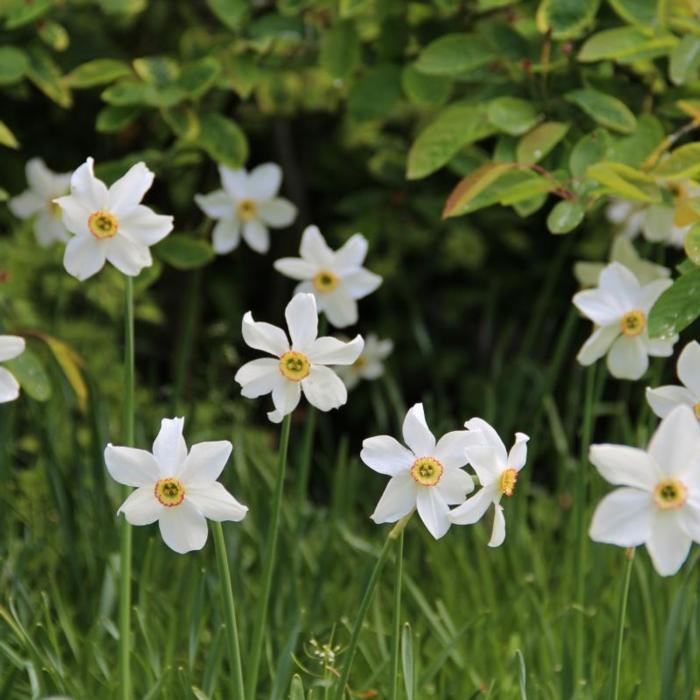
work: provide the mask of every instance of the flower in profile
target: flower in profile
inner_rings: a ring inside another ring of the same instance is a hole
[[[590,460],[605,480],[620,487],[604,497],[595,510],[589,534],[592,540],[627,548],[645,544],[657,572],[663,576],[670,576],[678,571],[687,557],[692,541],[700,542],[700,426],[692,412],[687,406],[678,406],[663,419],[652,438],[647,450],[621,445],[604,444],[592,445],[590,449]]]
[[[275,410],[267,414],[271,422],[279,422],[297,406],[302,392],[311,404],[322,411],[328,411],[342,406],[347,400],[347,390],[340,378],[328,365],[348,365],[353,363],[361,353],[364,342],[359,334],[351,342],[343,342],[333,337],[318,337],[318,316],[315,299],[312,294],[296,294],[287,306],[285,313],[291,344],[283,329],[267,323],[254,321],[250,311],[244,315],[242,326],[243,339],[249,347],[269,353],[274,358],[263,358],[251,361],[242,366],[235,375],[235,381],[241,385],[241,394],[250,399],[271,393]]]
[[[213,231],[213,248],[217,254],[226,254],[237,248],[242,237],[251,249],[259,253],[267,253],[270,245],[269,229],[283,228],[292,224],[297,214],[297,208],[288,200],[277,196],[282,180],[282,169],[273,162],[257,166],[249,174],[245,169],[233,170],[223,165],[219,166],[222,188],[205,195],[195,194],[195,201],[206,215],[218,221]]]
[[[360,380],[375,380],[384,374],[384,360],[393,352],[393,341],[389,339],[380,340],[376,334],[371,333],[366,336],[363,351],[351,365],[337,367],[336,370],[349,391],[356,386]]]
[[[637,380],[648,370],[648,356],[665,357],[672,355],[673,344],[679,339],[677,335],[669,339],[650,339],[647,329],[647,320],[650,309],[664,290],[671,286],[671,280],[662,278],[641,286],[633,273],[619,263],[611,263],[601,272],[597,288],[580,291],[573,298],[573,302],[578,309],[595,324],[593,333],[580,349],[577,359],[582,365],[590,365],[607,354],[607,367],[615,378]]]
[[[700,222],[700,210],[696,208],[700,201],[700,188],[690,180],[669,182],[667,186],[672,198],[671,206],[665,204],[651,205],[647,208],[642,229],[646,240],[663,243],[679,248],[683,247],[686,235],[694,223]]]
[[[55,199],[68,193],[70,184],[70,173],[64,174],[55,173],[49,169],[41,158],[32,158],[26,163],[25,170],[28,188],[19,195],[9,200],[8,206],[13,215],[20,219],[28,219],[34,217],[33,227],[37,242],[45,248],[55,241],[65,243],[68,239],[67,231],[62,221],[60,208],[54,203]]]
[[[468,462],[474,469],[480,481],[481,489],[461,505],[450,512],[449,516],[452,523],[461,525],[474,524],[482,518],[490,506],[494,505],[494,518],[491,536],[488,546],[497,547],[503,543],[506,533],[506,527],[503,507],[500,503],[503,496],[513,496],[519,473],[526,464],[528,436],[523,433],[515,433],[515,442],[509,452],[492,426],[480,418],[474,418],[464,423],[470,432],[481,437],[481,444],[470,444],[466,450]]]
[[[241,521],[249,509],[240,503],[217,481],[232,451],[230,441],[214,441],[195,444],[188,450],[183,436],[184,418],[162,419],[160,431],[153,444],[152,452],[136,448],[107,445],[104,455],[107,468],[113,479],[119,483],[136,488],[118,509],[132,526],[147,525],[158,521],[160,532],[166,545],[178,553],[202,549],[208,536],[206,518],[216,521]]]
[[[10,360],[20,355],[25,350],[25,341],[22,337],[9,335],[0,335],[0,362]],[[10,402],[18,398],[20,386],[12,373],[4,367],[0,367],[0,403]]]
[[[679,355],[677,366],[677,375],[683,386],[673,385],[662,386],[654,389],[646,388],[646,397],[649,404],[656,415],[663,418],[679,405],[685,405],[692,409],[696,417],[700,422],[700,344],[696,341],[690,341]]]
[[[153,264],[149,248],[169,234],[173,227],[172,216],[158,215],[140,202],[152,184],[154,175],[141,161],[129,169],[127,173],[108,188],[103,182],[94,176],[94,159],[89,158],[71,176],[71,194],[54,200],[61,207],[65,227],[75,235],[67,243],[64,258],[64,266],[69,273],[82,281],[97,273],[108,261],[122,273],[129,276],[137,276],[142,269]]]
[[[407,412],[402,429],[405,446],[387,434],[364,439],[360,457],[365,464],[375,471],[391,477],[371,517],[375,523],[395,522],[415,509],[428,530],[436,540],[444,536],[450,527],[449,505],[461,504],[474,487],[472,477],[462,469],[467,463],[466,448],[480,439],[477,434],[462,430],[449,432],[437,441],[427,425],[422,404],[418,402]]]
[[[316,298],[319,312],[324,312],[332,325],[339,329],[356,323],[358,319],[357,301],[375,291],[381,284],[382,278],[362,267],[368,248],[367,240],[360,234],[355,234],[340,248],[336,251],[331,250],[317,227],[309,226],[304,231],[300,247],[300,258],[283,258],[275,261],[274,267],[284,275],[302,282],[295,288],[295,293],[312,293]]]

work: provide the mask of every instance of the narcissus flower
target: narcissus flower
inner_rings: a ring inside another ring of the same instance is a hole
[[[271,354],[275,358],[264,358],[251,361],[242,366],[235,375],[235,381],[242,385],[241,394],[250,399],[271,393],[275,410],[267,414],[271,422],[279,422],[297,406],[302,392],[311,404],[324,412],[341,406],[347,402],[347,388],[337,375],[328,365],[348,365],[354,363],[361,352],[365,342],[359,334],[351,342],[343,342],[333,337],[318,337],[318,316],[315,299],[312,294],[297,294],[286,307],[285,315],[292,343],[282,329],[267,323],[254,321],[251,313],[247,312],[243,318],[242,329],[243,338],[248,346]]]
[[[603,498],[595,510],[589,536],[595,541],[627,548],[645,544],[657,572],[663,576],[670,576],[678,571],[687,557],[692,541],[700,542],[700,426],[692,411],[685,406],[678,406],[663,419],[651,440],[647,450],[620,445],[602,444],[590,446],[590,460],[605,480],[620,487]]]
[[[437,441],[427,425],[422,404],[418,403],[409,410],[403,423],[403,438],[407,448],[391,436],[383,435],[369,438],[364,440],[360,457],[365,464],[375,471],[391,477],[371,517],[375,523],[395,522],[415,509],[432,536],[437,539],[445,535],[450,526],[449,505],[461,504],[474,487],[472,477],[462,469],[467,463],[466,451],[468,446],[480,440],[480,436],[464,430],[449,432]]]
[[[654,389],[647,388],[646,397],[649,404],[656,415],[662,418],[669,414],[674,408],[680,405],[685,405],[692,409],[696,417],[700,422],[700,344],[696,341],[690,341],[679,355],[677,366],[677,375],[683,386],[671,385],[662,386]]]
[[[648,241],[664,243],[680,248],[684,245],[685,238],[692,225],[700,220],[700,188],[690,180],[670,182],[667,186],[672,198],[672,205],[650,205],[647,209],[642,229],[645,237]]]
[[[54,200],[62,210],[64,224],[74,235],[67,244],[64,256],[64,265],[68,273],[83,281],[96,273],[109,261],[126,276],[137,276],[144,268],[153,264],[149,247],[163,239],[173,228],[172,216],[158,215],[140,202],[152,184],[154,175],[142,162],[135,165],[109,188],[93,174],[93,158],[89,158],[71,176],[71,194]]]
[[[0,335],[0,362],[10,360],[20,355],[25,350],[25,340],[21,337],[9,335]],[[0,367],[0,403],[12,401],[18,398],[19,394],[19,384],[11,372],[5,368]]]
[[[642,229],[646,215],[647,205],[641,202],[616,198],[612,198],[605,209],[606,218],[617,227],[620,235],[630,239],[636,237]]]
[[[607,354],[607,367],[615,378],[638,380],[647,369],[649,356],[666,357],[671,355],[673,346],[679,336],[668,339],[650,339],[647,330],[647,320],[650,309],[664,290],[671,286],[671,280],[661,279],[642,286],[631,272],[619,263],[610,263],[600,275],[598,288],[578,292],[573,298],[573,302],[579,310],[595,324],[594,332],[580,349],[577,358],[582,365],[590,365]]]
[[[292,224],[297,214],[297,208],[288,200],[277,196],[282,180],[282,169],[274,163],[267,163],[256,167],[249,174],[245,169],[233,170],[223,165],[219,166],[222,188],[205,195],[199,194],[195,195],[195,201],[205,214],[217,222],[213,232],[213,248],[217,254],[226,254],[238,247],[241,235],[250,248],[259,253],[267,253],[270,245],[269,228],[283,228]]]
[[[357,300],[365,297],[377,289],[382,282],[382,278],[362,267],[368,248],[367,240],[359,233],[354,235],[340,248],[336,251],[331,250],[317,227],[309,226],[304,231],[300,247],[300,258],[281,258],[274,263],[274,268],[292,279],[303,281],[295,288],[295,293],[311,293],[315,296],[319,311],[325,313],[330,323],[338,329],[357,323],[358,318]]]
[[[107,445],[104,455],[107,468],[113,479],[122,484],[136,488],[123,503],[119,510],[131,525],[147,525],[158,521],[160,532],[166,545],[178,553],[202,549],[208,536],[206,518],[216,521],[241,521],[249,509],[240,503],[217,481],[232,451],[232,444],[228,441],[203,442],[193,445],[188,452],[183,436],[184,418],[162,419],[160,431],[153,444],[152,452],[136,448]]]
[[[49,169],[41,158],[33,158],[26,163],[25,170],[28,189],[8,201],[8,207],[15,216],[21,219],[28,219],[34,217],[33,229],[38,243],[45,247],[56,241],[63,243],[68,240],[68,233],[62,221],[61,210],[54,202],[55,198],[60,197],[68,193],[70,184],[70,173],[63,174],[55,173]]]
[[[482,444],[470,444],[466,450],[468,462],[474,469],[478,477],[482,488],[465,502],[450,512],[449,516],[452,523],[463,525],[473,524],[480,520],[493,503],[494,509],[494,518],[491,536],[488,546],[497,547],[503,543],[506,533],[506,528],[503,508],[500,503],[503,496],[513,496],[520,470],[525,466],[527,455],[527,444],[529,437],[523,433],[515,433],[515,442],[508,452],[494,428],[481,418],[474,418],[464,423],[471,433],[481,436]]]
[[[389,339],[380,340],[376,334],[371,333],[366,336],[363,351],[351,365],[336,367],[337,372],[349,390],[355,387],[361,379],[368,380],[375,380],[384,374],[384,366],[383,361],[393,352],[393,341]]]

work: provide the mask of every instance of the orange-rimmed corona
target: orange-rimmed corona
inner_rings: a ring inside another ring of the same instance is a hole
[[[174,507],[180,505],[183,501],[185,497],[185,488],[181,480],[175,477],[167,477],[156,482],[154,489],[155,496],[160,503],[167,507]]]
[[[646,315],[640,310],[634,310],[624,314],[620,321],[621,330],[624,335],[632,337],[640,335],[644,330],[646,326]]]
[[[410,473],[413,479],[419,484],[423,486],[434,486],[439,482],[444,470],[443,466],[440,461],[432,457],[420,457],[411,465]]]
[[[109,212],[105,211],[97,211],[90,215],[88,222],[88,228],[94,237],[101,240],[111,238],[117,234],[119,227],[117,218]]]
[[[307,377],[310,371],[310,363],[306,355],[302,353],[294,351],[288,351],[279,358],[279,368],[284,377],[292,381],[297,382],[302,380]]]

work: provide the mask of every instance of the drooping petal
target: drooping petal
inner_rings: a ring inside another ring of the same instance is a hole
[[[34,223],[34,231],[38,242],[41,246],[46,247],[56,242],[66,243],[69,239],[67,232],[62,220],[58,219],[46,209],[42,209],[38,214]]]
[[[232,218],[235,211],[235,207],[234,202],[230,194],[221,189],[205,194],[195,194],[194,199],[199,208],[210,218],[215,219],[223,219]]]
[[[161,535],[166,545],[176,552],[181,554],[191,551],[202,549],[206,543],[208,531],[205,517],[200,512],[195,505],[186,498],[181,504],[175,507],[165,508],[159,519],[159,527]]]
[[[284,380],[279,371],[279,360],[271,358],[261,358],[244,364],[236,373],[234,380],[241,385],[241,394],[247,398],[256,398],[270,393],[278,382]]]
[[[612,345],[607,356],[607,366],[611,374],[616,378],[634,380],[641,378],[648,368],[648,357],[643,340],[639,337],[620,335]]]
[[[243,169],[233,170],[223,165],[219,165],[219,172],[223,188],[231,197],[235,201],[250,198],[250,194],[248,184],[248,173]]]
[[[649,444],[648,451],[658,464],[665,476],[675,476],[684,473],[700,454],[700,426],[696,417],[691,409],[684,405],[675,408],[663,419],[653,435]]]
[[[262,322],[255,322],[250,311],[244,315],[242,322],[242,333],[244,341],[249,347],[269,353],[278,357],[289,350],[290,345],[286,335],[283,330],[278,327],[268,323]]]
[[[347,402],[347,389],[342,381],[331,368],[321,365],[312,365],[308,376],[301,381],[301,387],[307,400],[314,406],[323,412],[338,408]]]
[[[465,466],[468,461],[466,449],[470,446],[481,443],[481,437],[477,434],[473,432],[465,430],[449,431],[438,440],[432,455],[438,460],[448,469],[456,469]]]
[[[8,201],[8,207],[13,215],[20,219],[26,219],[34,215],[44,207],[46,203],[35,191],[28,189]]]
[[[25,350],[26,344],[25,340],[23,337],[12,335],[0,335],[0,362],[4,362],[20,355]]]
[[[679,355],[677,367],[677,374],[682,383],[692,391],[695,396],[700,397],[700,344],[696,341],[692,341],[687,344]]]
[[[228,460],[233,448],[231,442],[224,440],[222,441],[210,441],[194,444],[181,465],[177,474],[182,481],[188,494],[191,488],[205,488],[218,479]]]
[[[310,294],[296,294],[287,305],[285,311],[285,316],[292,343],[292,348],[296,351],[306,353],[313,345],[318,333],[318,316],[315,298]]]
[[[0,403],[5,403],[16,400],[19,396],[20,390],[20,385],[10,371],[0,366]]]
[[[436,540],[445,535],[451,526],[451,522],[449,516],[450,511],[448,506],[435,489],[430,487],[419,487],[417,491],[416,504],[418,513],[429,532]]]
[[[573,298],[573,303],[582,314],[599,326],[607,326],[616,323],[624,313],[625,309],[620,302],[611,292],[601,289],[589,289],[577,293]]]
[[[453,523],[461,525],[468,525],[476,523],[484,516],[490,505],[497,502],[497,489],[493,486],[487,486],[482,488],[473,496],[468,499],[461,505],[451,511],[449,517]]]
[[[240,233],[241,225],[239,220],[235,218],[226,218],[219,221],[215,226],[212,235],[212,245],[215,252],[220,255],[226,254],[237,248],[240,242]]]
[[[243,238],[251,249],[261,254],[267,253],[270,246],[270,240],[268,228],[259,220],[255,219],[243,223],[242,234]]]
[[[74,236],[67,244],[64,253],[63,263],[67,272],[81,281],[87,279],[101,270],[105,263],[105,248],[101,243],[88,234],[87,236]]]
[[[646,542],[646,546],[656,571],[662,576],[670,576],[676,574],[687,558],[692,543],[691,539],[681,527],[676,511],[657,511],[654,516],[652,524],[650,537]]]
[[[497,451],[490,445],[472,445],[467,447],[467,460],[476,473],[482,486],[488,485],[499,480],[503,471],[508,466],[499,459]]]
[[[249,509],[236,500],[225,488],[220,482],[214,482],[206,486],[191,487],[187,489],[186,496],[206,518],[216,521],[242,521]]]
[[[154,174],[143,162],[139,162],[130,168],[123,176],[113,183],[109,189],[109,210],[120,218],[125,216],[131,212],[139,205],[145,194],[150,188],[153,182]]]
[[[672,385],[666,385],[654,389],[646,388],[646,399],[652,409],[657,416],[662,418],[669,414],[673,409],[679,405],[685,405],[692,407],[695,402],[695,397],[691,391],[685,387]]]
[[[638,281],[632,272],[623,265],[617,262],[612,262],[602,271],[599,280],[599,288],[610,293],[625,310],[631,310],[637,308],[640,286]]]
[[[74,196],[78,197],[86,208],[93,212],[107,209],[109,200],[108,190],[104,183],[94,176],[94,162],[93,158],[89,157],[86,162],[77,168],[71,176],[71,191]]]
[[[449,505],[455,505],[464,503],[466,496],[474,490],[474,483],[472,477],[462,469],[454,468],[452,469],[447,469],[442,475],[439,481],[434,488],[438,491],[442,499]]]
[[[342,283],[336,290],[322,294],[318,294],[319,306],[325,313],[330,324],[337,328],[344,328],[348,326],[353,325],[358,322],[358,308],[357,303],[346,291]]]
[[[395,522],[409,513],[416,507],[417,484],[408,473],[393,476],[389,481],[371,516],[372,520],[376,523]]]
[[[612,325],[598,328],[592,333],[579,350],[576,360],[583,366],[588,366],[592,364],[602,357],[607,353],[615,339],[620,335],[620,329],[619,325]]]
[[[137,276],[145,267],[149,267],[152,263],[152,256],[148,247],[140,241],[132,239],[125,234],[121,232],[112,238],[102,242],[105,252],[105,256],[108,261],[122,273],[129,276]]]
[[[274,268],[279,272],[292,279],[299,280],[308,280],[313,278],[317,270],[315,266],[301,258],[286,257],[276,260],[273,264]]]
[[[480,431],[486,444],[492,447],[495,453],[497,463],[503,468],[506,466],[507,458],[506,448],[496,430],[486,421],[480,418],[476,417],[465,422],[465,427],[472,431]]]
[[[165,477],[176,475],[187,456],[187,447],[183,436],[184,418],[161,419],[161,427],[152,447],[153,454],[160,468],[161,474]]]
[[[258,213],[261,220],[267,225],[272,228],[282,228],[291,225],[297,216],[297,207],[286,199],[276,197],[268,201],[263,201],[258,204]]]
[[[657,463],[646,451],[636,448],[622,445],[606,444],[593,444],[589,452],[589,459],[605,480],[614,485],[628,486],[651,492],[663,476]]]
[[[410,448],[417,457],[424,456],[432,456],[436,443],[434,436],[428,427],[426,422],[422,403],[417,403],[408,410],[403,423],[402,431],[405,444]]]
[[[673,347],[680,337],[677,334],[669,338],[650,338],[643,336],[647,354],[653,357],[670,357],[673,353]]]
[[[351,365],[361,355],[364,345],[364,339],[358,334],[353,340],[345,342],[329,336],[318,338],[312,343],[308,351],[308,357],[313,364],[330,365]]]
[[[120,231],[124,232],[127,236],[149,246],[155,245],[168,235],[173,229],[173,217],[169,215],[160,215],[153,212],[149,207],[142,205],[136,205],[125,215],[119,219]]]
[[[491,537],[488,543],[489,547],[494,548],[499,546],[504,542],[506,534],[506,525],[505,518],[503,514],[503,507],[497,503],[494,506],[494,519],[492,529]]]
[[[258,201],[264,201],[272,199],[278,193],[282,179],[282,171],[279,165],[272,163],[265,163],[256,167],[249,173],[248,180],[248,193],[250,197]]]
[[[130,494],[118,510],[118,514],[123,514],[129,524],[136,526],[142,526],[151,524],[160,518],[165,508],[156,498],[154,493],[153,484],[147,486],[143,486],[138,488]]]
[[[350,273],[344,276],[342,285],[347,294],[354,299],[361,299],[367,296],[376,290],[382,284],[382,277],[365,269],[361,269]]]
[[[335,268],[338,274],[343,276],[350,272],[355,271],[362,266],[367,254],[368,247],[368,243],[366,239],[362,234],[356,233],[347,240],[335,253]]]
[[[301,390],[300,383],[285,380],[276,384],[272,392],[272,400],[276,410],[281,417],[288,415],[295,409],[299,402],[301,394]]]
[[[415,455],[394,438],[388,435],[381,435],[365,439],[362,444],[361,459],[367,466],[377,472],[391,476],[408,471],[415,460]]]
[[[638,546],[647,541],[650,536],[654,505],[652,495],[648,492],[633,488],[624,487],[615,490],[605,496],[600,502],[595,510],[589,532],[591,539],[597,542],[607,543],[623,547],[631,547]]]
[[[303,233],[300,246],[300,253],[301,257],[321,269],[332,270],[334,263],[334,254],[328,246],[318,227],[314,226],[308,226]]]
[[[518,470],[522,469],[526,462],[527,456],[527,443],[530,437],[523,433],[519,432],[515,434],[515,442],[511,448],[508,455],[507,462],[508,467]]]
[[[105,464],[110,475],[115,481],[124,485],[135,487],[149,487],[153,489],[154,484],[162,477],[155,456],[146,450],[129,447],[117,446],[108,443],[104,453]]]

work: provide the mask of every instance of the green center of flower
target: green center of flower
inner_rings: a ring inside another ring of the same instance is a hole
[[[410,473],[413,479],[419,484],[425,486],[435,486],[439,481],[443,473],[444,469],[441,463],[436,459],[432,457],[421,457],[416,459],[411,468]]]
[[[624,335],[632,337],[640,335],[644,331],[646,324],[646,318],[643,312],[639,310],[634,310],[624,314],[620,322],[621,330]]]
[[[160,503],[167,507],[174,507],[180,505],[184,499],[185,495],[185,489],[183,483],[178,479],[174,477],[169,477],[160,480],[155,484],[154,491],[155,496]]]
[[[313,284],[316,290],[323,293],[331,292],[338,287],[340,280],[335,274],[327,270],[321,270],[313,277]]]
[[[674,479],[667,479],[658,483],[655,488],[653,493],[655,502],[658,507],[663,510],[679,508],[687,501],[687,488],[681,481]]]
[[[258,207],[256,201],[252,199],[243,199],[238,202],[237,207],[237,214],[242,221],[247,222],[255,218],[257,214]]]
[[[293,351],[290,351],[283,354],[279,360],[279,368],[284,377],[291,381],[298,382],[305,378],[310,373],[310,362],[305,354]]]
[[[517,481],[518,475],[518,471],[513,468],[508,468],[503,471],[500,478],[499,487],[502,494],[509,497],[513,495]]]
[[[111,213],[104,211],[97,211],[90,215],[88,222],[88,227],[93,236],[98,239],[105,239],[113,237],[117,234],[119,226],[117,218]]]

